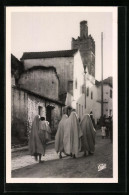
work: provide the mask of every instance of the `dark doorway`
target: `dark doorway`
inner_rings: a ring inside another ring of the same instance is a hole
[[[41,117],[42,111],[42,107],[40,106],[38,106],[38,113]]]
[[[46,119],[49,123],[51,128],[51,118],[52,112],[51,114],[52,110],[52,107],[48,105],[46,108]]]

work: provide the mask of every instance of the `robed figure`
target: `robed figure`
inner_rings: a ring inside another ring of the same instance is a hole
[[[64,146],[63,141],[64,137],[64,133],[66,129],[66,122],[68,118],[67,111],[67,107],[64,107],[63,109],[63,113],[61,121],[59,123],[57,132],[55,138],[55,149],[58,154],[59,151],[59,157],[62,158],[62,154],[60,153],[64,152]]]
[[[67,120],[65,128],[63,143],[64,143],[64,149],[66,154],[71,155],[74,157],[77,157],[79,152],[81,149],[81,144],[82,130],[81,130],[79,122],[77,116],[76,112],[74,112],[72,111],[68,119]]]
[[[95,130],[91,119],[89,114],[88,114],[84,115],[84,116],[81,122],[82,123],[80,123],[83,134],[82,141],[82,150],[84,151],[84,155],[86,156],[88,152],[88,154],[93,154],[95,150],[95,140],[96,130]]]
[[[42,153],[44,156],[45,152],[44,146],[43,144],[43,140],[45,140],[45,138],[42,138],[41,134],[40,136],[39,120],[40,121],[39,115],[36,115],[32,124],[32,127],[30,135],[29,143],[29,147],[30,155],[34,156],[36,161],[38,156],[39,156],[39,162],[41,162],[41,157]]]
[[[43,150],[44,150],[43,155],[44,157],[46,148],[46,143],[51,140],[51,130],[48,124],[48,121],[45,121],[45,117],[41,117],[39,123],[39,129],[38,134],[40,139],[43,146]]]

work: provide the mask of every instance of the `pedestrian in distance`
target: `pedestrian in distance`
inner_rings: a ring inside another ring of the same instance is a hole
[[[82,132],[79,121],[77,117],[77,115],[75,111],[76,110],[73,110],[70,115],[66,122],[64,134],[64,138],[63,140],[64,146],[64,150],[67,155],[71,155],[74,159],[75,158],[78,156],[79,151],[81,151],[81,142]]]
[[[95,148],[95,139],[96,131],[94,127],[91,119],[89,114],[85,114],[83,117],[83,118],[80,124],[82,131],[83,134],[82,139],[82,151],[84,151],[84,156],[87,156],[89,153],[89,155],[94,154]]]
[[[102,139],[105,139],[106,137],[106,126],[104,122],[103,121],[101,128]]]
[[[63,109],[63,113],[61,121],[59,123],[57,132],[55,138],[55,149],[58,154],[59,152],[59,157],[61,160],[62,156],[62,152],[64,152],[64,145],[63,141],[64,137],[64,132],[66,129],[66,122],[68,118],[68,108],[66,105]]]
[[[42,153],[44,156],[45,152],[43,142],[42,143],[43,138],[41,138],[39,125],[40,117],[39,115],[36,115],[33,121],[30,135],[29,144],[29,151],[31,156],[34,156],[36,161],[38,160],[38,156],[39,158],[39,164],[41,161],[41,157]]]

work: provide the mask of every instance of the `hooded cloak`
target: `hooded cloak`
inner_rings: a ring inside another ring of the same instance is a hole
[[[81,150],[81,139],[82,133],[79,122],[77,118],[77,116],[75,112],[71,112],[71,113],[68,119],[67,118],[66,128],[64,134],[64,138],[63,140],[65,153],[69,155],[71,154],[77,156],[79,151]]]
[[[64,132],[66,129],[66,122],[68,118],[69,117],[65,114],[63,114],[61,121],[60,120],[58,128],[55,138],[55,149],[57,153],[59,152],[63,152],[64,150],[63,140],[64,136]]]
[[[45,155],[43,154],[45,153],[44,148],[42,142],[39,136],[39,117],[37,114],[37,117],[36,115],[32,124],[32,127],[30,135],[29,144],[29,149],[30,153],[32,156],[36,154],[36,153],[41,154]]]
[[[95,151],[95,136],[96,132],[93,126],[92,121],[89,115],[87,114],[86,116],[85,114],[81,122],[82,123],[80,123],[83,134],[82,141],[82,147],[85,152],[88,151],[92,153]]]

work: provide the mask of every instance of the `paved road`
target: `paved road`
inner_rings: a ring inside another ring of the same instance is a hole
[[[109,139],[101,139],[100,131],[97,131],[96,142],[96,147],[95,154],[91,156],[83,157],[83,152],[79,154],[79,157],[75,159],[68,157],[65,156],[61,159],[60,160],[54,149],[54,145],[49,146],[46,152],[46,153],[45,157],[41,157],[44,162],[40,164],[36,162],[33,158],[29,156],[27,152],[25,153],[27,154],[21,154],[21,156],[18,156],[12,157],[12,177],[29,178],[59,178],[63,177],[72,178],[76,177],[79,178],[111,178],[112,176],[112,144],[111,144]],[[103,164],[101,163],[106,163],[106,168],[100,171],[98,171],[98,165]]]

